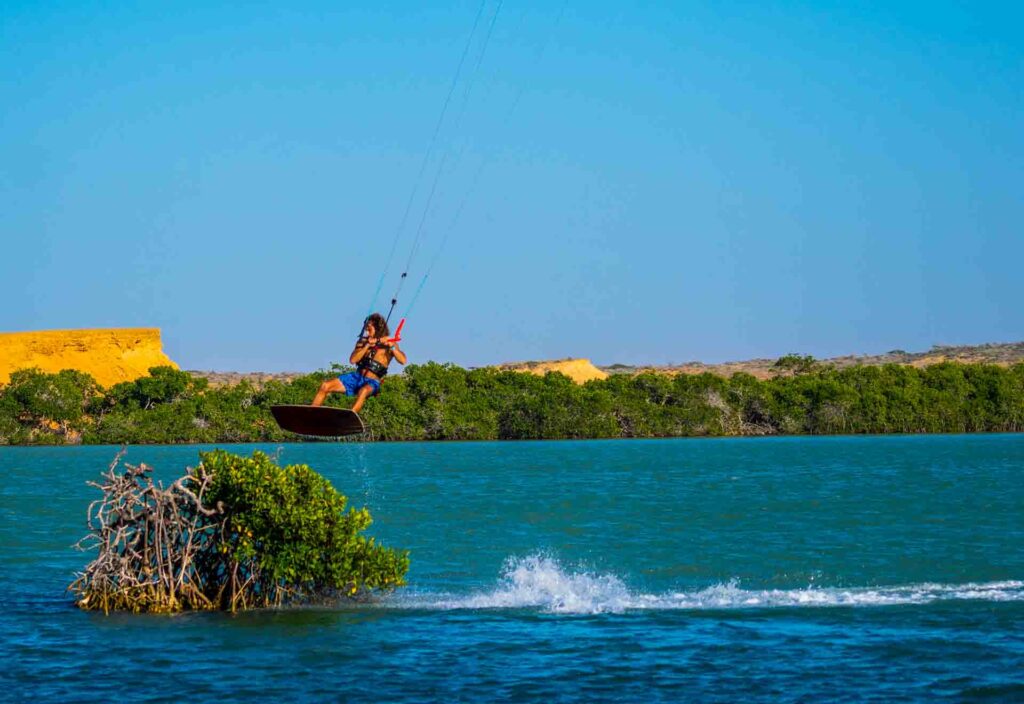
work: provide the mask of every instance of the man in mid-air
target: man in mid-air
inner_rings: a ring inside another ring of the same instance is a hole
[[[357,341],[349,360],[351,364],[356,365],[356,370],[322,383],[312,403],[313,406],[321,406],[329,393],[344,393],[349,396],[357,396],[351,411],[358,413],[368,397],[379,393],[381,381],[387,373],[389,364],[394,359],[404,366],[408,360],[403,351],[399,349],[397,338],[391,338],[387,323],[381,314],[373,313],[365,321],[362,334]]]

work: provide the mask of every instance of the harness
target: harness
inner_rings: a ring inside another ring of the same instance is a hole
[[[379,379],[383,379],[388,374],[388,366],[374,359],[374,355],[377,349],[381,348],[377,346],[372,346],[365,356],[360,361],[357,366],[358,370],[365,373],[367,371],[376,375]]]

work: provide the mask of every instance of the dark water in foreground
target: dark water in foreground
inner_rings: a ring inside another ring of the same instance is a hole
[[[376,605],[226,615],[203,614],[172,617],[104,616],[75,610],[63,589],[88,558],[68,547],[83,533],[86,505],[96,492],[84,485],[108,463],[116,448],[0,448],[0,663],[0,698],[60,701],[148,700],[419,701],[434,699],[571,701],[908,700],[1024,701],[1024,436],[958,436],[431,444],[307,444],[283,446],[281,461],[309,463],[376,518],[372,532],[387,544],[412,549],[410,587]],[[128,461],[145,461],[168,479],[196,461],[196,447],[137,447],[129,450]]]

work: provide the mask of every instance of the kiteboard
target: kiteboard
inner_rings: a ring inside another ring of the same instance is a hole
[[[273,405],[271,409],[272,415],[283,430],[305,435],[332,437],[365,433],[365,426],[358,414],[350,410],[330,407],[301,405]]]

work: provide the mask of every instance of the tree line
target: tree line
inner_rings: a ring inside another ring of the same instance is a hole
[[[542,376],[485,368],[468,370],[449,364],[409,365],[402,374],[386,377],[381,394],[368,402],[362,414],[372,440],[473,440],[892,433],[1017,432],[1024,430],[1024,362],[1009,367],[948,362],[921,368],[897,365],[830,368],[805,357],[788,356],[779,360],[780,376],[763,381],[742,372],[727,378],[711,375],[620,374],[578,385],[558,372]],[[276,442],[301,439],[278,428],[268,409],[273,404],[309,404],[320,382],[343,368],[257,385],[245,380],[233,385],[211,386],[206,379],[168,367],[152,367],[148,376],[103,389],[90,375],[69,369],[53,374],[31,369],[16,371],[0,390],[0,444],[118,444]],[[352,401],[335,395],[327,404],[344,407]]]

